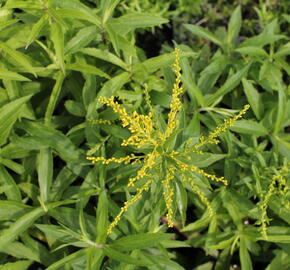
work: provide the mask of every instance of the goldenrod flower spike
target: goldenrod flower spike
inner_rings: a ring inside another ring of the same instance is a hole
[[[130,178],[129,180],[128,187],[130,187],[134,186],[136,181],[145,177],[146,176],[148,176],[148,171],[153,168],[153,167],[156,163],[155,160],[158,156],[158,154],[153,152],[153,153],[148,154],[145,159],[144,165],[138,171],[136,177]]]
[[[203,170],[199,168],[198,167],[193,165],[189,165],[173,157],[173,159],[178,165],[182,172],[183,171],[195,172],[214,181],[218,182],[222,182],[226,185],[228,184],[227,180],[223,177],[218,177],[214,175],[207,173]]]
[[[172,189],[171,182],[174,177],[174,169],[171,167],[169,167],[167,172],[165,180],[162,181],[163,187],[164,187],[164,191],[163,193],[166,205],[167,211],[167,216],[166,214],[168,225],[168,227],[173,227],[173,215],[172,202],[172,198],[174,194],[173,187]]]
[[[140,188],[138,188],[136,194],[129,200],[125,202],[123,207],[121,207],[121,210],[114,220],[110,225],[107,231],[108,236],[111,232],[112,232],[113,228],[117,225],[120,220],[122,215],[127,211],[129,207],[142,197],[142,193],[145,191],[148,191],[151,183],[152,183],[152,179],[150,179]]]
[[[101,119],[88,119],[88,123],[89,122],[93,124],[99,124],[112,125],[113,121]]]
[[[269,224],[270,220],[267,216],[267,211],[269,203],[270,200],[272,196],[276,194],[281,197],[284,198],[286,197],[286,194],[289,189],[286,178],[290,176],[290,171],[289,167],[290,163],[288,163],[288,166],[284,166],[278,170],[277,170],[275,175],[273,177],[268,189],[267,193],[264,195],[262,200],[259,204],[259,205],[261,212],[261,219],[256,223],[261,225],[260,227],[260,231],[263,238],[266,239],[268,238],[267,233],[267,225]],[[285,204],[286,209],[290,209],[290,204],[288,200],[286,206]]]
[[[180,84],[181,84],[181,72],[180,61],[179,56],[180,50],[176,48],[174,52],[176,57],[175,63],[173,65],[173,69],[175,73],[176,77],[175,84],[174,82],[172,93],[172,97],[170,105],[170,111],[168,115],[168,120],[167,127],[165,133],[162,137],[164,141],[165,140],[172,134],[176,127],[178,127],[179,122],[176,118],[178,113],[180,110],[182,106],[181,105],[180,95],[183,93],[183,89]]]
[[[215,144],[219,143],[219,140],[216,139],[220,134],[226,131],[232,126],[233,126],[235,122],[239,119],[243,117],[243,116],[250,107],[250,105],[245,105],[243,109],[236,115],[232,118],[228,119],[225,119],[223,124],[219,126],[206,137],[202,136],[200,138],[200,142],[196,145],[195,145],[194,149],[197,149],[207,144]]]
[[[88,160],[92,161],[92,163],[96,163],[97,162],[102,161],[102,164],[108,164],[112,162],[118,163],[131,164],[139,163],[140,161],[140,157],[138,157],[133,154],[127,156],[119,158],[114,158],[114,157],[107,159],[103,157],[87,157],[87,161]]]
[[[207,207],[208,212],[211,217],[214,213],[209,201],[205,195],[201,190],[195,183],[192,178],[186,178],[182,180],[185,181],[189,182],[193,191],[197,194],[200,199]]]
[[[181,72],[179,56],[179,48],[174,51],[175,57],[175,61],[173,68],[176,78],[172,91],[172,97],[170,105],[170,110],[168,114],[167,126],[164,132],[160,131],[153,114],[153,109],[148,92],[145,86],[145,100],[149,109],[149,113],[145,115],[140,114],[135,111],[131,113],[126,111],[119,103],[114,101],[114,97],[100,97],[99,100],[104,104],[111,107],[119,116],[123,127],[127,127],[131,133],[130,137],[122,142],[121,146],[132,146],[136,148],[146,149],[145,154],[141,157],[133,154],[120,158],[88,157],[93,163],[100,162],[103,164],[108,164],[112,162],[128,164],[141,163],[143,164],[134,177],[129,178],[128,187],[135,187],[136,181],[143,179],[146,183],[137,189],[135,195],[125,203],[120,212],[109,226],[107,233],[110,234],[128,208],[142,197],[143,192],[149,190],[152,182],[153,176],[159,176],[154,178],[163,190],[164,201],[166,206],[167,212],[166,216],[169,228],[174,225],[173,214],[174,214],[173,199],[174,192],[173,185],[173,181],[176,181],[175,172],[178,172],[181,181],[190,183],[192,191],[197,194],[200,199],[206,206],[211,216],[213,213],[210,203],[206,196],[196,183],[193,176],[189,177],[193,172],[217,182],[227,185],[227,180],[208,173],[192,164],[190,155],[187,156],[187,163],[183,162],[185,151],[178,149],[170,149],[167,142],[170,140],[173,133],[178,127],[179,123],[177,118],[182,106],[180,97],[183,91],[181,84]],[[189,151],[200,154],[204,153],[197,148],[199,148],[206,144],[217,143],[217,136],[232,126],[237,119],[241,118],[248,108],[246,105],[245,108],[237,115],[230,119],[224,121],[224,124],[220,126],[210,133],[208,137],[201,137],[200,142]],[[160,168],[162,168],[163,174],[160,176]]]

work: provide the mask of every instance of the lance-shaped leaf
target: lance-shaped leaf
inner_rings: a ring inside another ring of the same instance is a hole
[[[15,62],[15,65],[13,61],[13,63],[15,66],[19,65],[25,68],[26,71],[34,74],[32,65],[27,57],[22,53],[18,51],[13,49],[6,44],[2,42],[0,42],[0,50],[1,50],[6,54],[10,56]]]
[[[23,106],[31,97],[31,95],[23,97],[22,97],[11,102],[5,105],[0,108],[0,135],[1,133],[0,140],[0,146],[6,143],[8,137],[13,126],[20,114],[23,108]]]

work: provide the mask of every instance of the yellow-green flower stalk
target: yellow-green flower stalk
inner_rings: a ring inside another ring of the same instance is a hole
[[[160,174],[159,183],[162,186],[164,199],[167,210],[167,220],[169,228],[173,226],[173,222],[174,208],[173,204],[174,200],[174,181],[181,181],[189,184],[193,192],[197,194],[202,202],[207,206],[209,214],[212,215],[213,213],[209,200],[193,179],[196,174],[226,185],[228,181],[222,177],[218,177],[205,171],[190,163],[190,158],[184,163],[184,148],[182,151],[174,150],[172,144],[172,136],[176,136],[174,132],[179,126],[178,115],[182,107],[181,95],[183,91],[181,84],[181,72],[179,54],[179,49],[175,49],[175,61],[173,68],[176,78],[172,91],[172,97],[170,105],[170,110],[168,114],[167,125],[164,131],[160,130],[155,119],[149,95],[145,85],[145,100],[150,111],[147,115],[140,114],[135,111],[130,113],[111,97],[100,97],[99,100],[104,104],[111,107],[115,113],[119,115],[123,127],[127,127],[131,133],[130,137],[122,142],[121,146],[132,146],[139,149],[146,149],[145,154],[141,156],[132,154],[118,159],[113,157],[108,159],[101,157],[88,157],[87,159],[94,163],[99,162],[103,164],[108,164],[112,162],[128,164],[140,163],[142,166],[137,172],[135,176],[130,178],[128,182],[128,187],[133,187],[138,180],[144,180],[144,184],[137,190],[134,196],[124,204],[119,213],[109,227],[107,233],[110,234],[128,208],[142,197],[142,193],[149,190],[153,181],[153,176]],[[218,127],[206,137],[202,136],[199,143],[195,147],[190,149],[186,149],[186,151],[200,154],[204,153],[199,149],[204,145],[218,142],[217,137],[220,133],[226,131],[235,121],[243,116],[249,106],[245,106],[245,108],[237,115],[230,119],[224,121],[222,125]]]
[[[290,173],[290,171],[289,167],[290,163],[287,164],[289,165],[286,165],[277,170],[275,170],[275,174],[272,176],[272,180],[265,195],[263,195],[261,202],[260,201],[259,206],[261,214],[261,218],[256,224],[260,225],[260,230],[261,234],[264,239],[267,239],[267,226],[270,222],[271,221],[268,217],[267,215],[267,211],[270,200],[273,195],[277,195],[281,197],[279,198],[285,199],[287,193],[289,189],[289,183],[287,183],[287,177],[289,180]],[[290,203],[287,199],[284,206],[282,207],[284,207],[289,210],[290,208]]]

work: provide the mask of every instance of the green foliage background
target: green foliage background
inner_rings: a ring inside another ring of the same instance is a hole
[[[289,169],[290,151],[289,22],[290,1],[214,1],[206,0],[190,1],[78,0],[1,0],[0,5],[0,254],[0,270],[52,269],[75,270],[115,269],[130,270],[136,269],[169,270],[189,269],[202,270],[252,269],[283,270],[290,269],[290,244]],[[146,193],[126,214],[112,234],[106,235],[108,225],[118,213],[123,202],[135,193],[135,188],[127,188],[128,179],[137,172],[138,166],[92,164],[85,159],[88,155],[112,157],[121,157],[130,152],[130,148],[120,146],[123,139],[129,137],[129,132],[121,126],[112,110],[104,107],[97,98],[115,96],[128,111],[147,112],[144,91],[146,82],[153,107],[157,110],[161,124],[165,122],[171,98],[171,90],[175,78],[171,66],[175,59],[172,53],[174,47],[181,49],[182,83],[184,90],[179,133],[175,135],[177,147],[189,140],[194,144],[198,142],[200,136],[208,133],[247,104],[252,106],[245,116],[220,137],[221,144],[205,147],[206,155],[192,157],[195,166],[224,177],[231,183],[227,186],[209,182],[197,173],[195,180],[207,196],[216,214],[214,218],[209,218],[206,208],[190,187],[174,184],[174,229],[168,229],[165,218],[166,211],[165,204],[158,192]],[[267,224],[267,237],[261,233],[261,223]],[[111,125],[100,123],[101,119],[113,121]],[[266,204],[266,217],[263,213],[263,203],[267,197]]]

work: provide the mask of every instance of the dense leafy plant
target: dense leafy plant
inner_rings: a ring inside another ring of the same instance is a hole
[[[208,19],[208,29],[193,24],[185,1],[171,1],[175,7],[164,5],[164,1],[131,1],[105,0],[98,1],[61,0],[0,1],[0,106],[0,269],[153,269],[244,269],[289,269],[290,217],[289,200],[290,118],[289,66],[287,59],[289,52],[289,17],[285,13],[288,3],[255,3],[256,19],[241,10],[247,7],[218,3],[223,20]],[[166,24],[169,20],[184,37],[176,38],[184,44],[174,44],[180,54],[178,60],[167,43],[163,45],[163,55],[147,59],[144,51],[137,46],[138,40],[136,33]],[[197,1],[195,13],[202,12],[211,1]],[[228,26],[224,23],[230,15]],[[240,119],[247,108],[245,118]],[[184,16],[179,21],[177,14]],[[252,30],[257,22],[259,27]]]

